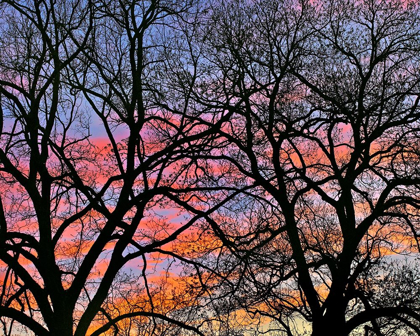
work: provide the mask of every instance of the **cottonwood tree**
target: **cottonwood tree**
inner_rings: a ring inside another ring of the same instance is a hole
[[[194,81],[195,62],[184,55],[193,55],[190,40],[201,9],[192,1],[67,1],[5,1],[1,3],[0,50],[0,178],[1,192],[0,221],[0,314],[4,333],[10,336],[22,328],[37,335],[82,335],[119,334],[133,332],[146,335],[179,334],[179,328],[198,334],[200,321],[193,314],[193,309],[181,310],[193,301],[172,287],[165,294],[165,277],[154,283],[149,274],[170,268],[170,260],[153,269],[153,260],[160,261],[154,251],[173,243],[202,216],[184,212],[185,218],[172,223],[163,216],[178,198],[185,201],[194,188],[195,180],[187,174],[196,164],[190,157],[208,147],[216,136],[215,131],[228,116],[224,114],[207,115],[212,125],[190,117],[188,92]],[[171,77],[190,76],[181,92],[170,90]],[[208,207],[202,214],[215,210]]]
[[[380,282],[374,275],[387,280],[386,269],[379,269],[387,255],[418,253],[420,174],[420,137],[419,8],[415,1],[392,0],[334,1],[221,1],[214,5],[208,21],[210,29],[202,35],[206,36],[208,67],[213,76],[201,79],[205,89],[195,91],[194,100],[209,108],[233,111],[233,116],[220,128],[218,146],[210,153],[224,173],[223,179],[209,179],[209,184],[235,183],[252,187],[214,214],[206,218],[219,243],[185,261],[191,271],[196,269],[198,278],[214,276],[213,284],[207,293],[214,307],[228,315],[229,310],[243,309],[253,315],[258,314],[276,322],[279,333],[286,335],[299,334],[298,323],[303,319],[311,324],[312,335],[345,335],[356,333],[384,335],[418,331],[420,320],[418,299],[380,300],[373,293],[386,285],[397,291],[403,282]],[[418,281],[412,284],[414,294],[418,289]]]

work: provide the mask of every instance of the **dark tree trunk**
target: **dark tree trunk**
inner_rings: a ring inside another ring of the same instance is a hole
[[[342,317],[338,316],[334,317],[333,316],[327,317],[329,316],[325,316],[319,321],[315,321],[313,324],[312,336],[347,336],[348,334],[345,327],[345,321],[344,316]]]

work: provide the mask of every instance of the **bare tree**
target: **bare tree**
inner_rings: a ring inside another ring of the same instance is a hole
[[[165,288],[150,279],[155,252],[175,241],[202,216],[185,212],[186,220],[171,223],[163,217],[166,209],[176,206],[174,200],[187,198],[187,192],[193,192],[195,180],[188,176],[197,164],[190,158],[211,144],[215,131],[227,116],[216,114],[211,127],[189,116],[189,88],[194,82],[194,60],[188,61],[185,57],[191,54],[189,39],[201,9],[192,1],[67,1],[2,1],[1,6],[1,49],[0,60],[1,138],[0,161],[1,192],[0,223],[0,314],[4,332],[8,335],[23,327],[37,335],[97,335],[105,333],[116,335],[132,331],[149,335],[166,334],[179,334],[179,328],[200,335],[199,323],[183,310],[188,304],[187,299],[169,289],[164,302],[160,291]],[[172,77],[189,75],[192,82],[185,82],[184,92],[176,92],[169,87]],[[174,261],[167,259],[162,269],[168,269]],[[205,213],[215,210],[208,208]]]
[[[386,0],[298,0],[266,1],[219,0],[210,2],[157,0],[145,1],[12,1],[1,1],[0,52],[0,198],[0,320],[7,336],[22,328],[38,335],[93,335],[108,334],[171,335],[186,334],[233,335],[266,333],[268,322],[273,334],[288,335],[301,334],[300,321],[311,323],[312,335],[384,334],[415,333],[419,331],[418,275],[415,270],[391,261],[389,255],[418,253],[420,172],[419,124],[420,76],[419,8],[415,1]],[[180,210],[178,220],[170,221],[163,214]],[[163,270],[165,275],[156,282],[150,275]],[[171,271],[177,271],[176,284],[171,285]]]
[[[204,78],[206,90],[196,91],[195,99],[209,108],[233,111],[232,117],[220,129],[221,138],[211,155],[224,173],[223,180],[212,179],[212,183],[232,182],[251,187],[215,214],[206,218],[220,244],[210,254],[204,252],[189,263],[205,272],[212,267],[214,278],[220,280],[208,292],[214,303],[228,301],[232,309],[242,309],[275,321],[284,335],[299,334],[296,324],[301,318],[312,324],[312,335],[347,335],[366,325],[366,332],[381,335],[388,328],[380,321],[393,321],[399,327],[417,331],[419,323],[418,304],[402,305],[389,299],[379,304],[364,288],[367,281],[378,290],[385,282],[377,282],[364,275],[381,264],[385,255],[417,253],[420,209],[419,140],[420,133],[419,8],[415,1],[324,1],[222,1],[214,5],[209,18],[210,28],[206,35],[208,67],[215,76]],[[394,290],[402,284],[394,281]]]

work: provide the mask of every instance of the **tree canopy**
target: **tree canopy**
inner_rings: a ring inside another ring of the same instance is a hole
[[[420,335],[420,275],[417,258],[420,244],[420,9],[416,0],[211,0],[133,0],[121,1],[89,0],[26,1],[5,0],[0,3],[0,316],[4,335],[28,334],[40,336],[129,335],[304,335]]]

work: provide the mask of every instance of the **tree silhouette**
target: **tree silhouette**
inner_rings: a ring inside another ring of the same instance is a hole
[[[312,335],[375,335],[415,334],[420,329],[417,264],[404,264],[388,256],[418,253],[420,194],[419,102],[420,20],[417,1],[389,0],[311,0],[129,1],[9,1],[1,2],[0,47],[0,187],[0,319],[6,336],[23,329],[37,335],[171,335],[188,334],[225,335],[260,334],[271,328],[271,334],[299,335],[301,320],[311,323]],[[165,213],[177,214],[172,222]]]
[[[195,166],[189,156],[206,148],[224,116],[216,116],[211,127],[188,117],[188,97],[169,91],[167,85],[183,63],[181,46],[188,46],[187,28],[193,29],[199,9],[193,1],[149,1],[115,2],[114,1],[8,1],[1,4],[1,54],[0,58],[1,132],[0,166],[1,174],[0,252],[1,270],[0,314],[5,334],[9,335],[22,326],[37,335],[99,335],[109,331],[119,335],[126,320],[137,323],[137,331],[151,335],[177,333],[180,327],[201,334],[194,323],[178,311],[186,306],[185,299],[169,291],[164,301],[159,293],[161,287],[149,280],[154,251],[173,242],[202,216],[193,216],[177,223],[166,221],[162,213],[175,205],[171,199],[184,198],[188,188],[196,188],[186,173]]]
[[[217,262],[204,253],[190,262],[194,267],[213,268],[217,284],[209,292],[215,302],[229,297],[231,310],[239,309],[270,318],[285,335],[300,334],[295,325],[302,319],[312,324],[312,335],[346,335],[350,333],[391,334],[417,332],[419,327],[418,303],[379,299],[371,292],[386,283],[374,280],[374,268],[378,277],[386,277],[386,269],[378,270],[386,255],[418,253],[419,211],[419,120],[420,116],[419,101],[419,8],[415,1],[340,1],[222,1],[213,7],[210,22],[212,34],[207,34],[209,47],[207,56],[216,78],[208,79],[207,90],[195,96],[201,104],[234,111],[232,118],[220,129],[220,146],[212,152],[213,158],[227,169],[223,180],[235,179],[252,187],[207,219],[221,243]],[[403,286],[402,282],[394,282],[393,289]],[[415,293],[419,285],[417,281],[411,284]]]

